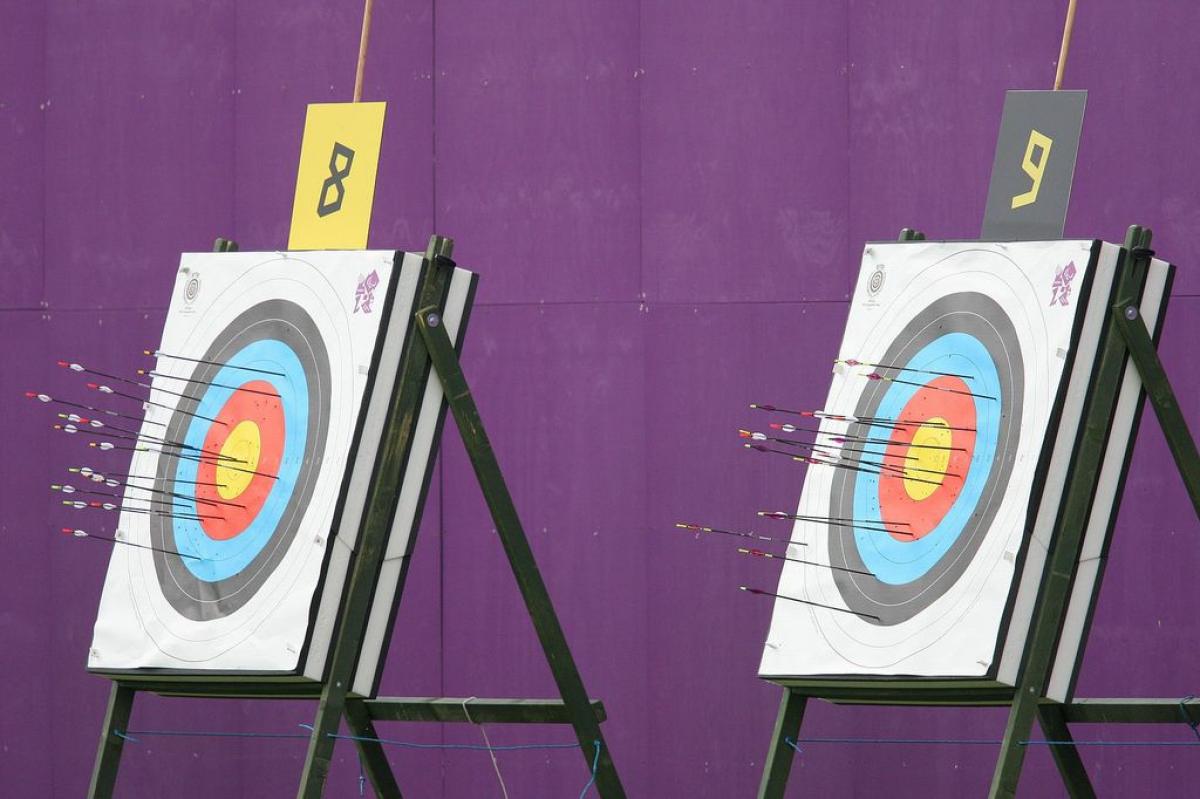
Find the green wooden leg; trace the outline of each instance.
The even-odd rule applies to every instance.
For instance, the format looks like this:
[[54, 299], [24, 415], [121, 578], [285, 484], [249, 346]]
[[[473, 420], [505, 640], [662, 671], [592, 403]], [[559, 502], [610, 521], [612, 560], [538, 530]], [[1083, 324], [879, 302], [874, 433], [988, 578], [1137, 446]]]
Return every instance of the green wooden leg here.
[[540, 642], [569, 715], [589, 771], [596, 756], [596, 745], [600, 746], [595, 785], [599, 794], [604, 799], [623, 799], [625, 793], [601, 730], [598, 718], [589, 698], [533, 555], [453, 346], [442, 324], [436, 308], [427, 306], [417, 312], [416, 321], [435, 369], [443, 385], [446, 397]]
[[[1082, 540], [1094, 498], [1096, 482], [1103, 459], [1114, 404], [1128, 351], [1121, 335], [1115, 315], [1109, 321], [1095, 373], [1093, 395], [1086, 405], [1082, 433], [1074, 461], [1074, 476], [1066, 488], [1047, 563], [1047, 569], [1026, 646], [1022, 671], [1013, 700], [989, 795], [994, 799], [1012, 799], [1016, 794], [1028, 741], [1052, 666], [1061, 625], [1061, 615], [1068, 601]], [[1149, 231], [1134, 225], [1128, 232], [1116, 296], [1123, 298], [1141, 297], [1149, 263]]]
[[798, 736], [808, 697], [785, 688], [775, 724], [771, 745], [765, 764], [758, 794], [759, 799], [783, 799], [795, 751], [788, 739], [794, 741]]
[[1158, 419], [1196, 512], [1200, 516], [1200, 455], [1155, 347], [1135, 304], [1118, 304], [1112, 309], [1113, 317], [1130, 353], [1131, 358], [1138, 371], [1149, 399]]
[[112, 685], [104, 722], [103, 733], [97, 754], [88, 795], [92, 799], [107, 799], [112, 796], [118, 773], [124, 743], [124, 739], [117, 735], [117, 731], [123, 732], [127, 730], [135, 694], [134, 690], [114, 681]]
[[332, 680], [324, 686], [313, 726], [297, 799], [318, 799], [322, 797], [336, 742], [336, 737], [344, 710], [347, 690], [343, 680]]
[[[403, 368], [393, 392], [381, 452], [377, 457], [375, 477], [368, 492], [353, 570], [342, 606], [339, 627], [311, 736], [298, 795], [298, 799], [320, 799], [332, 757], [340, 722], [346, 711], [347, 696], [359, 655], [374, 592], [376, 577], [385, 552], [387, 539], [396, 506], [396, 494], [401, 484], [403, 467], [410, 447], [415, 418], [410, 409], [416, 407], [425, 382], [429, 363], [420, 338], [410, 336], [402, 357]], [[418, 306], [435, 308], [443, 301], [448, 273], [431, 265], [419, 289]], [[433, 236], [425, 257], [432, 263], [437, 254], [448, 255], [452, 244], [442, 237]]]
[[[360, 740], [356, 742], [364, 770], [378, 799], [402, 799], [402, 795], [381, 744], [375, 741], [366, 741]], [[345, 714], [347, 722], [356, 737], [375, 739], [379, 737], [366, 708], [360, 700], [348, 700], [345, 705]]]
[[[1073, 745], [1051, 745], [1049, 748], [1071, 799], [1095, 799], [1095, 793], [1077, 748]], [[1039, 707], [1038, 719], [1046, 740], [1060, 742], [1073, 740], [1061, 706], [1044, 703]]]

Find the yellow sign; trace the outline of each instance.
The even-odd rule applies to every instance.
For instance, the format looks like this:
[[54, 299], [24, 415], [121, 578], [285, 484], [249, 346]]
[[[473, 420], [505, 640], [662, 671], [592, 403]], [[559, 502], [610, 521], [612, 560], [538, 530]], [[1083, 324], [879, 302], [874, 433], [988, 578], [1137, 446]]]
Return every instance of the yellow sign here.
[[383, 102], [367, 103], [315, 104], [308, 105], [295, 192], [288, 248], [294, 250], [339, 249], [363, 249], [367, 244], [386, 106]]

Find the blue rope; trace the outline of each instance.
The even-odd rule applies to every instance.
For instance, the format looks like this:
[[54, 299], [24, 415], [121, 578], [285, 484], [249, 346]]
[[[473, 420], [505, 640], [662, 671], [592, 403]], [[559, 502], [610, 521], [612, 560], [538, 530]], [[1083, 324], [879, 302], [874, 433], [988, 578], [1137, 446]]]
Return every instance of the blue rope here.
[[[327, 733], [331, 738], [374, 743], [420, 750], [515, 751], [577, 749], [579, 744], [565, 743], [507, 745], [490, 747], [474, 744], [425, 744], [372, 737]], [[201, 731], [174, 731], [166, 730], [122, 731], [113, 729], [113, 734], [124, 740], [139, 743], [138, 736], [201, 737], [228, 738], [309, 739], [311, 735], [303, 733], [280, 733]], [[590, 777], [579, 796], [583, 799], [596, 782], [602, 744], [598, 739], [593, 742], [595, 749]], [[365, 780], [360, 757], [359, 764], [359, 785], [360, 795], [364, 794]], [[311, 724], [301, 723], [300, 727], [310, 731], [315, 730]]]
[[596, 779], [602, 744], [602, 740], [596, 739], [594, 742], [595, 752], [593, 760], [591, 774], [589, 780], [585, 785], [578, 798], [583, 799], [594, 784]]
[[[807, 738], [796, 741], [785, 738], [785, 742], [798, 752], [802, 752], [797, 743], [812, 744], [889, 744], [914, 745], [1002, 745], [1003, 739], [928, 739], [906, 738]], [[1200, 746], [1200, 740], [1194, 741], [1112, 741], [1094, 740], [1090, 741], [1070, 740], [1030, 740], [1018, 742], [1022, 746], [1046, 745], [1051, 746], [1087, 746], [1138, 747], [1161, 746], [1167, 747], [1182, 746]]]
[[[372, 737], [328, 733], [329, 738], [376, 743], [412, 749], [434, 749], [480, 751], [489, 751], [488, 746], [476, 744], [429, 744], [408, 742]], [[560, 744], [532, 744], [497, 746], [490, 747], [494, 751], [519, 751], [536, 750], [579, 749], [578, 744], [570, 743]], [[299, 727], [312, 730], [312, 725], [301, 723]]]
[[[421, 744], [371, 737], [328, 733], [331, 738], [377, 743], [415, 749], [451, 749], [475, 751], [517, 751], [571, 749], [579, 748], [577, 744], [529, 744], [523, 745], [489, 746], [466, 744]], [[595, 749], [590, 777], [580, 794], [578, 799], [583, 799], [595, 783], [600, 757], [602, 742], [598, 739], [593, 742]], [[300, 727], [312, 730], [312, 725], [301, 723]]]
[[287, 733], [233, 732], [209, 731], [177, 731], [155, 730], [136, 731], [130, 730], [125, 731], [113, 730], [114, 734], [123, 739], [135, 742], [139, 742], [135, 736], [204, 737], [255, 738], [284, 738], [307, 739], [311, 736], [300, 733], [291, 734]]
[[[1182, 698], [1177, 706], [1183, 721], [1191, 730], [1196, 737], [1196, 741], [1146, 741], [1142, 740], [1128, 741], [1030, 740], [1017, 742], [1021, 746], [1076, 746], [1121, 747], [1177, 747], [1200, 746], [1200, 720], [1193, 722], [1187, 708], [1187, 703], [1198, 698], [1194, 695], [1189, 695]], [[982, 745], [995, 746], [1003, 744], [1004, 740], [992, 739], [977, 739], [929, 738], [925, 739], [905, 738], [809, 738], [797, 740], [785, 737], [784, 742], [798, 753], [804, 753], [797, 743], [820, 744], [896, 744], [919, 745]]]

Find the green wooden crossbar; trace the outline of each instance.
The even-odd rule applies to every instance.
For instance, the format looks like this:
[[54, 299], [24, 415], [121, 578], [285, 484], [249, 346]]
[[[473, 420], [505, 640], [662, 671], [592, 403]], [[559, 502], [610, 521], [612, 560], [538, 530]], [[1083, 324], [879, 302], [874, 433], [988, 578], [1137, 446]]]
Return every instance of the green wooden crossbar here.
[[[386, 721], [412, 721], [521, 724], [571, 724], [572, 720], [566, 703], [559, 700], [525, 699], [435, 698], [396, 698], [365, 700], [362, 704], [371, 719]], [[601, 701], [593, 700], [590, 704], [598, 721], [607, 720], [606, 712]]]
[[[1025, 650], [1021, 675], [1016, 688], [938, 681], [895, 684], [848, 680], [793, 680], [786, 683], [758, 794], [761, 799], [783, 799], [794, 751], [785, 739], [796, 740], [808, 697], [848, 704], [969, 706], [974, 705], [1005, 705], [1011, 708], [988, 795], [994, 799], [1015, 798], [1033, 723], [1037, 720], [1047, 741], [1072, 742], [1069, 723], [1200, 723], [1200, 705], [1169, 698], [1076, 699], [1063, 705], [1044, 696], [1096, 486], [1126, 357], [1138, 371], [1198, 517], [1200, 513], [1200, 457], [1149, 332], [1137, 311], [1152, 255], [1150, 230], [1131, 225], [1123, 249], [1124, 266], [1099, 357], [1092, 395], [1085, 411], [1082, 436], [1048, 558], [1048, 569]], [[1089, 799], [1096, 795], [1075, 745], [1060, 743], [1049, 748], [1071, 799]], [[921, 241], [925, 236], [908, 228], [901, 232], [900, 241]]]

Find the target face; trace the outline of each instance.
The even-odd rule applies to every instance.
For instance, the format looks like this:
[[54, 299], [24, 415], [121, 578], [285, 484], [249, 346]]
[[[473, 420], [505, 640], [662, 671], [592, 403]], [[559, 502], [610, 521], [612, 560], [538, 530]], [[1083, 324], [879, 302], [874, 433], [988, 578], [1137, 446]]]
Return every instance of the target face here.
[[[809, 465], [796, 515], [817, 520], [795, 522], [789, 555], [818, 564], [786, 563], [777, 593], [790, 598], [777, 600], [760, 672], [765, 677], [850, 674], [984, 677], [993, 673], [998, 647], [1008, 622], [1018, 573], [1038, 505], [1049, 442], [1054, 439], [1092, 284], [1091, 241], [997, 245], [914, 243], [868, 246], [839, 356], [839, 363], [824, 409], [851, 420], [823, 419], [815, 442], [826, 447], [828, 465]], [[1070, 263], [1072, 276], [1065, 305], [1055, 285]]]
[[865, 459], [889, 466], [878, 474], [839, 470], [834, 473], [829, 501], [830, 516], [860, 520], [890, 532], [881, 535], [864, 529], [840, 529], [830, 536], [830, 563], [843, 568], [833, 575], [848, 606], [876, 624], [889, 625], [913, 618], [955, 585], [973, 559], [993, 521], [1010, 480], [1020, 429], [1024, 370], [1014, 329], [1003, 309], [981, 293], [965, 292], [944, 296], [916, 315], [898, 334], [883, 353], [880, 362], [905, 366], [909, 383], [874, 381], [867, 385], [851, 413], [857, 418], [895, 419], [909, 426], [854, 424], [848, 435], [888, 442], [869, 448], [880, 453]]
[[146, 444], [125, 467], [102, 469], [132, 474], [125, 503], [152, 504], [155, 514], [122, 513], [118, 536], [156, 549], [114, 548], [97, 621], [88, 667], [102, 671], [147, 668], [236, 672], [297, 672], [313, 642], [314, 620], [338, 600], [348, 557], [333, 557], [335, 525], [343, 510], [346, 477], [372, 383], [375, 354], [391, 313], [394, 252], [184, 255], [162, 339], [143, 430]]
[[187, 381], [184, 398], [169, 419], [164, 438], [183, 442], [198, 458], [159, 458], [155, 487], [179, 499], [180, 516], [152, 516], [150, 522], [151, 542], [172, 554], [155, 552], [155, 565], [163, 595], [182, 616], [198, 621], [224, 617], [236, 612], [265, 585], [294, 543], [315, 489], [328, 433], [326, 410], [332, 389], [328, 351], [312, 318], [295, 302], [268, 299], [247, 309], [216, 335]]

